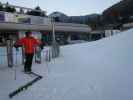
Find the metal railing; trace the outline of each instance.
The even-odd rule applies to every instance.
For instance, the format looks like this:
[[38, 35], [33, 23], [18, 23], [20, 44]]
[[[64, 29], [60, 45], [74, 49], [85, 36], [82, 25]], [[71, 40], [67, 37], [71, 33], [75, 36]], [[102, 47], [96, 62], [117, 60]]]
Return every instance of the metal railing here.
[[[13, 48], [13, 54], [12, 52], [13, 60], [13, 67], [17, 65], [18, 66], [22, 65], [23, 63], [22, 51], [20, 47], [18, 52], [17, 50], [16, 52], [16, 50], [17, 49]], [[8, 57], [6, 56], [8, 56], [7, 52], [7, 48], [5, 47], [0, 47], [0, 67], [7, 66], [8, 66]], [[42, 50], [41, 55], [41, 62], [45, 62], [43, 63], [48, 62], [51, 60], [51, 55], [52, 57], [51, 53], [51, 49], [49, 48], [44, 48], [46, 49]], [[34, 54], [33, 63], [34, 65], [35, 62], [35, 56]]]

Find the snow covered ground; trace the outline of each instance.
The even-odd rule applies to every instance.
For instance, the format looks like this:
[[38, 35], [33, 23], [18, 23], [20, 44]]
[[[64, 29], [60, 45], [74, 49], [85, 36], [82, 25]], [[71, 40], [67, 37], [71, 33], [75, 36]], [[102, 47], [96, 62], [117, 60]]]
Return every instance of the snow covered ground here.
[[[24, 100], [22, 99], [29, 100], [133, 100], [133, 58], [133, 29], [123, 32], [114, 36], [97, 41], [93, 42], [79, 44], [61, 47], [61, 54], [59, 58], [53, 59], [50, 63], [46, 62], [39, 65], [35, 64], [33, 66], [33, 70], [43, 76], [43, 79], [39, 81], [27, 90], [12, 98], [12, 100]], [[12, 77], [12, 70], [6, 68], [2, 68], [4, 69], [0, 69], [0, 100], [9, 100], [8, 94], [12, 89], [17, 87], [19, 83], [24, 83], [24, 81], [31, 80], [24, 76], [18, 68], [17, 72], [18, 76], [15, 81]], [[27, 79], [22, 79], [25, 77]]]

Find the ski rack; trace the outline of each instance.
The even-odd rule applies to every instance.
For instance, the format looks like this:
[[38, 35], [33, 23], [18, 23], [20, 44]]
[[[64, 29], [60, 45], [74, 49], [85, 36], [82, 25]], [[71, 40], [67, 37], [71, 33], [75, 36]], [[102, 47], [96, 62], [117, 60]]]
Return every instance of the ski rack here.
[[36, 78], [22, 86], [21, 86], [17, 89], [14, 91], [10, 93], [9, 94], [9, 98], [11, 98], [23, 91], [28, 89], [28, 87], [32, 86], [32, 85], [43, 78], [43, 77], [33, 72], [29, 73], [32, 74], [38, 77], [36, 77]]

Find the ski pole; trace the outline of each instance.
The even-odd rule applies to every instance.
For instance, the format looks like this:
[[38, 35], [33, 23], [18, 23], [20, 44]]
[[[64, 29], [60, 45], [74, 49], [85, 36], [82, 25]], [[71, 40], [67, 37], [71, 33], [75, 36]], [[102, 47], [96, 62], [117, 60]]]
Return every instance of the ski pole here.
[[48, 59], [48, 50], [46, 50], [46, 56], [45, 56], [46, 58], [45, 62], [46, 60], [46, 68], [48, 72], [48, 61], [47, 63]]
[[16, 72], [17, 60], [17, 52], [18, 52], [16, 48], [16, 55], [15, 53], [16, 57], [15, 65], [16, 63], [15, 68], [15, 69], [14, 72], [15, 70], [14, 74], [14, 78], [16, 81]]

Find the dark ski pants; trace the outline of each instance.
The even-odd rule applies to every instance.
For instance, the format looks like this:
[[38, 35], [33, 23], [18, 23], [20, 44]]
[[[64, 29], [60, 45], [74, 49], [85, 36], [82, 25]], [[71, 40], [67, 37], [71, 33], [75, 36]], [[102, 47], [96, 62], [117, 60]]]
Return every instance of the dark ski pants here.
[[33, 58], [34, 54], [25, 54], [25, 60], [24, 71], [26, 72], [31, 71], [32, 63]]

